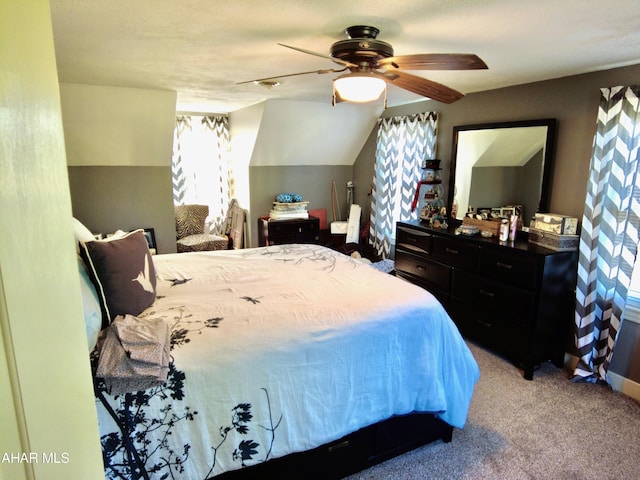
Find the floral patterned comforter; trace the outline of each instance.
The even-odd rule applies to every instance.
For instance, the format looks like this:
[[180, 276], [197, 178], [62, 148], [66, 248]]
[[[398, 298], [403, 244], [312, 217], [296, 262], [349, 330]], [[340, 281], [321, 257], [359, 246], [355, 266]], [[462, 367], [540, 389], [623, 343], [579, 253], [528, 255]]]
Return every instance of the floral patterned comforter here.
[[165, 320], [171, 328], [171, 360], [166, 384], [138, 392], [109, 396], [98, 381], [96, 393], [106, 478], [138, 478], [203, 480], [224, 472], [328, 443], [360, 428], [392, 416], [416, 411], [435, 413], [454, 427], [463, 427], [479, 371], [476, 362], [444, 309], [429, 292], [332, 250], [317, 245], [286, 245], [240, 250], [161, 255], [153, 257], [159, 284], [155, 303], [137, 318]]

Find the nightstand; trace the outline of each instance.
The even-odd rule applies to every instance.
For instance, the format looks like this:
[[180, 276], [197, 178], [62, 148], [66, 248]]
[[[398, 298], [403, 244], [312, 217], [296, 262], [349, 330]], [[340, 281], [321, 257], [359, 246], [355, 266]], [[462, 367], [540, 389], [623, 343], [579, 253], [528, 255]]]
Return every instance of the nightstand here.
[[318, 243], [320, 234], [319, 223], [319, 218], [311, 216], [307, 219], [275, 220], [271, 220], [266, 216], [258, 218], [258, 234], [259, 246], [265, 246], [281, 244], [300, 243]]

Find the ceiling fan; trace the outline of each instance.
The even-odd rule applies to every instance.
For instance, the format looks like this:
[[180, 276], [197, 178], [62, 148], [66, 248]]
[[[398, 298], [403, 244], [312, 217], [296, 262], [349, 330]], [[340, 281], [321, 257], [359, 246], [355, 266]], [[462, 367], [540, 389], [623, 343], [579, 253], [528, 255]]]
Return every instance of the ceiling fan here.
[[[388, 43], [376, 39], [379, 31], [376, 27], [359, 25], [346, 28], [347, 39], [335, 42], [330, 49], [330, 55], [327, 55], [280, 43], [278, 45], [309, 54], [329, 59], [343, 67], [301, 72], [246, 81], [237, 84], [252, 83], [274, 85], [276, 79], [293, 76], [315, 73], [319, 74], [349, 72], [334, 79], [334, 88], [333, 103], [344, 101], [365, 102], [378, 99], [388, 83], [425, 97], [445, 103], [452, 103], [463, 97], [462, 93], [439, 83], [406, 72], [403, 70], [471, 70], [488, 68], [484, 61], [474, 54], [417, 54], [394, 56], [393, 47]], [[367, 84], [371, 84], [373, 91], [367, 94]], [[348, 84], [353, 84], [353, 93], [347, 90]]]

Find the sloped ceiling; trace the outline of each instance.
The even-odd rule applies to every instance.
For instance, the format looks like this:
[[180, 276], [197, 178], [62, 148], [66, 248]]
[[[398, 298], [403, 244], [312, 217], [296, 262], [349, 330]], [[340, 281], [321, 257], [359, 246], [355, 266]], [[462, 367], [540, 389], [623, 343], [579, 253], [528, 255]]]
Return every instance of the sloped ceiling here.
[[[236, 85], [244, 80], [329, 68], [336, 65], [329, 60], [277, 46], [279, 42], [327, 54], [332, 43], [345, 38], [344, 29], [351, 25], [365, 24], [378, 27], [381, 32], [378, 38], [392, 44], [396, 54], [433, 53], [476, 53], [489, 65], [487, 71], [420, 71], [415, 73], [467, 93], [632, 64], [640, 63], [640, 2], [636, 0], [372, 0], [365, 2], [347, 2], [343, 0], [233, 0], [229, 1], [195, 0], [50, 0], [59, 77], [61, 82], [176, 90], [179, 110], [226, 113], [269, 99], [293, 99], [330, 104], [332, 91], [331, 79], [335, 74], [320, 75], [312, 74], [283, 79], [281, 85], [271, 90], [252, 84]], [[390, 86], [387, 99], [390, 106], [421, 100], [419, 96]]]
[[335, 107], [321, 103], [290, 100], [269, 100], [265, 105], [260, 122], [259, 130], [250, 162], [251, 166], [302, 165], [352, 165], [375, 124], [382, 109], [374, 105], [341, 104]]

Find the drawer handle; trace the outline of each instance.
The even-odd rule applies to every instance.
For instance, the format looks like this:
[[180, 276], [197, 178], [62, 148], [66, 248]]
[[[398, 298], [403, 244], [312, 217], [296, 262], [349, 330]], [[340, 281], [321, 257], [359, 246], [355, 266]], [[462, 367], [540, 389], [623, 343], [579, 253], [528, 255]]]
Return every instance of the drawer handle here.
[[507, 264], [499, 261], [496, 262], [497, 267], [503, 268], [509, 270], [513, 269], [511, 264]]
[[495, 293], [482, 289], [480, 289], [480, 293], [491, 298], [495, 297]]
[[445, 251], [448, 253], [455, 254], [455, 255], [459, 254], [459, 252], [458, 250], [447, 247], [446, 246]]
[[491, 328], [492, 326], [492, 324], [483, 320], [477, 320], [477, 323], [482, 326], [487, 328]]
[[426, 268], [424, 266], [417, 264], [416, 267], [416, 269], [422, 271], [426, 271]]

